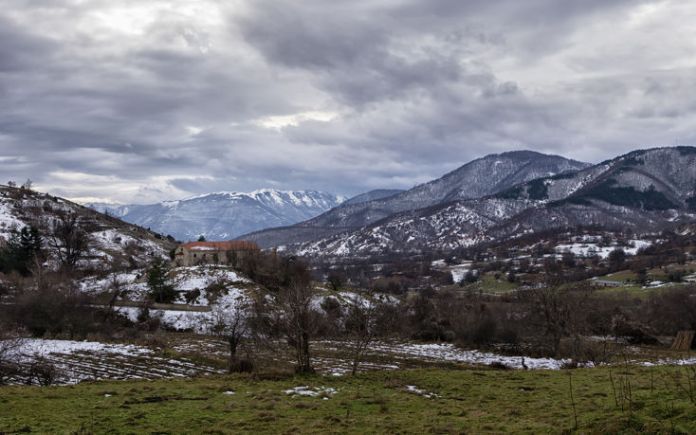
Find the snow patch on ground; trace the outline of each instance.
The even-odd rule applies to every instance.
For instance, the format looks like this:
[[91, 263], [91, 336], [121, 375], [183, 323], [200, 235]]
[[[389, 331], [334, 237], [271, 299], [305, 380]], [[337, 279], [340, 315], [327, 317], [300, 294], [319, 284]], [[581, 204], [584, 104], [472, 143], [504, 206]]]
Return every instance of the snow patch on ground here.
[[534, 358], [515, 356], [507, 356], [475, 350], [464, 350], [456, 348], [453, 344], [448, 343], [436, 344], [395, 344], [376, 343], [370, 347], [370, 351], [400, 354], [409, 357], [418, 357], [420, 358], [471, 364], [489, 365], [493, 363], [503, 364], [508, 367], [513, 368], [546, 369], [560, 369], [569, 360], [560, 360], [549, 358]]
[[682, 366], [687, 366], [696, 365], [696, 357], [689, 357], [691, 358], [675, 359], [660, 359], [656, 361], [644, 361], [639, 364], [646, 367], [659, 366], [669, 365]]
[[308, 386], [298, 386], [284, 391], [284, 393], [293, 397], [323, 397], [325, 400], [331, 397], [337, 393], [337, 389], [330, 387], [316, 387], [312, 388]]
[[45, 357], [52, 354], [70, 354], [79, 352], [102, 353], [115, 354], [131, 356], [152, 354], [152, 350], [146, 348], [133, 345], [123, 344], [109, 344], [98, 342], [82, 341], [60, 340], [30, 339], [22, 339], [18, 348], [12, 350], [10, 356], [29, 357]]
[[[195, 311], [173, 310], [154, 309], [150, 308], [149, 313], [150, 317], [159, 319], [162, 325], [168, 328], [181, 331], [191, 331], [202, 334], [209, 333], [214, 323], [214, 317], [212, 311]], [[137, 307], [114, 307], [115, 311], [132, 321], [137, 322], [141, 309]]]
[[604, 246], [600, 246], [596, 243], [582, 243], [560, 244], [555, 247], [557, 253], [569, 252], [579, 257], [590, 257], [596, 255], [603, 259], [607, 258], [611, 252], [617, 249], [621, 249], [628, 255], [635, 255], [638, 251], [638, 250], [652, 245], [653, 241], [643, 240], [631, 240], [627, 246], [618, 245]]
[[96, 276], [84, 278], [78, 282], [79, 287], [82, 292], [90, 294], [98, 294], [106, 291], [118, 289], [131, 300], [140, 301], [148, 291], [147, 285], [144, 281], [145, 269], [137, 269], [129, 272], [118, 272], [109, 274], [103, 277]]
[[[55, 368], [55, 378], [53, 383], [59, 385], [74, 384], [87, 380], [120, 379], [154, 379], [172, 377], [188, 377], [204, 374], [221, 373], [219, 369], [204, 366], [185, 359], [175, 359], [158, 356], [154, 350], [130, 344], [113, 344], [85, 341], [30, 339], [20, 339], [18, 347], [12, 347], [7, 359], [17, 364], [22, 368], [27, 368], [37, 363]], [[38, 383], [34, 376], [21, 371], [8, 381], [12, 384]]]
[[7, 235], [14, 229], [21, 230], [25, 225], [24, 223], [15, 217], [10, 205], [4, 202], [0, 202], [0, 236], [7, 239]]
[[[408, 359], [419, 360], [427, 362], [440, 362], [445, 361], [465, 364], [482, 365], [501, 364], [514, 369], [547, 369], [556, 370], [561, 368], [571, 360], [547, 358], [535, 358], [519, 356], [508, 356], [474, 350], [463, 350], [450, 343], [435, 343], [431, 344], [411, 343], [397, 343], [375, 342], [368, 346], [367, 353], [390, 358], [390, 362], [397, 365]], [[324, 341], [323, 345], [329, 349], [333, 347], [337, 349], [345, 345], [339, 342]]]
[[440, 395], [439, 395], [435, 393], [420, 389], [417, 387], [413, 385], [406, 385], [405, 390], [410, 393], [418, 395], [429, 399], [436, 398], [440, 398]]

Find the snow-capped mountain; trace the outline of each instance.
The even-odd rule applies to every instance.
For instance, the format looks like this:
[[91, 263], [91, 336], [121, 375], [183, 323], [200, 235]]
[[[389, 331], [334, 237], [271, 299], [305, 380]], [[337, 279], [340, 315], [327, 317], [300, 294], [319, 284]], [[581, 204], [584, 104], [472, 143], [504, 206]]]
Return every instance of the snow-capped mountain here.
[[289, 227], [266, 230], [243, 236], [265, 247], [310, 242], [364, 227], [398, 213], [416, 210], [456, 200], [473, 199], [503, 191], [519, 183], [545, 176], [559, 174], [586, 168], [591, 164], [576, 161], [553, 155], [547, 155], [531, 151], [514, 151], [500, 154], [494, 154], [483, 157], [466, 164], [442, 177], [397, 194], [373, 200], [344, 204], [305, 222]]
[[478, 199], [458, 200], [441, 205], [393, 215], [365, 227], [320, 239], [289, 246], [291, 251], [310, 256], [357, 256], [364, 257], [392, 252], [408, 253], [452, 249], [469, 246], [486, 241], [504, 240], [526, 234], [556, 229], [570, 229], [585, 226], [593, 226], [613, 230], [655, 231], [696, 221], [696, 148], [687, 147], [639, 150], [581, 170], [549, 176], [518, 184], [501, 192]]
[[126, 205], [116, 206], [105, 204], [89, 204], [92, 208], [109, 213], [126, 221], [161, 233], [170, 235], [179, 240], [193, 240], [202, 235], [209, 240], [224, 240], [234, 238], [242, 234], [271, 227], [285, 226], [309, 219], [337, 206], [344, 201], [343, 197], [316, 191], [284, 191], [268, 189], [263, 189], [248, 193], [230, 192], [219, 192], [206, 194], [179, 200], [146, 205]]

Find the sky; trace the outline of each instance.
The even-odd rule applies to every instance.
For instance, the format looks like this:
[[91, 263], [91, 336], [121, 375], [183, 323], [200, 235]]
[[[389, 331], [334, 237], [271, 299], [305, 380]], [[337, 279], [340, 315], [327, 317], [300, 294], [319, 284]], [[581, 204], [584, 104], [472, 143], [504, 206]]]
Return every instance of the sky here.
[[696, 145], [696, 3], [684, 1], [596, 0], [224, 0], [0, 0], [0, 174], [8, 180], [32, 179], [36, 189], [82, 201], [147, 203], [216, 191], [247, 191], [261, 188], [310, 189], [350, 195], [378, 188], [408, 188], [439, 176], [483, 155], [525, 148], [595, 163], [639, 147]]

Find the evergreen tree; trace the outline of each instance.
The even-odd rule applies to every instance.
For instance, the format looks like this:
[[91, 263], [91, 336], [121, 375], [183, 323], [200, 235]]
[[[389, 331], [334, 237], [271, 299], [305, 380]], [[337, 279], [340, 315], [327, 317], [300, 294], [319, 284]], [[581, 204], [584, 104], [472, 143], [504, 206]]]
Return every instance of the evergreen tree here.
[[150, 290], [150, 296], [154, 302], [161, 303], [172, 303], [176, 298], [177, 294], [173, 286], [167, 282], [166, 276], [168, 271], [168, 269], [164, 261], [160, 259], [157, 259], [152, 262], [147, 272], [147, 284]]
[[0, 271], [7, 273], [15, 271], [24, 276], [29, 275], [31, 264], [36, 257], [40, 258], [42, 249], [42, 240], [38, 230], [34, 227], [30, 226], [25, 226], [19, 231], [13, 230], [5, 246], [0, 252]]

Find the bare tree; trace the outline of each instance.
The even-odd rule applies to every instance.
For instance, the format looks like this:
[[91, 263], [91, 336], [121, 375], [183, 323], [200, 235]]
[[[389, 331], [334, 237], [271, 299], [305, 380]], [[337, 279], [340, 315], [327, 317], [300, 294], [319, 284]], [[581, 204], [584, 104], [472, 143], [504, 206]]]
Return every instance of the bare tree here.
[[361, 297], [356, 295], [349, 303], [349, 310], [345, 325], [347, 331], [351, 338], [351, 350], [352, 368], [351, 373], [353, 376], [358, 372], [359, 365], [362, 361], [369, 346], [375, 338], [377, 327], [377, 321], [378, 303], [375, 297]]
[[89, 235], [81, 228], [78, 215], [75, 213], [60, 213], [57, 218], [51, 222], [49, 226], [50, 230], [47, 239], [49, 245], [60, 263], [61, 267], [67, 270], [73, 270], [80, 259], [85, 255], [88, 250], [90, 241]]
[[286, 261], [284, 283], [280, 288], [276, 298], [277, 308], [279, 314], [276, 318], [280, 323], [281, 330], [285, 333], [289, 343], [295, 350], [297, 365], [296, 369], [298, 373], [310, 373], [314, 372], [311, 362], [310, 349], [310, 341], [317, 328], [317, 314], [311, 305], [314, 293], [309, 272], [305, 265], [292, 258]]
[[114, 308], [118, 298], [122, 296], [124, 292], [123, 290], [121, 281], [119, 281], [117, 274], [112, 274], [111, 278], [108, 285], [108, 289], [110, 294], [111, 294], [109, 299], [108, 308], [110, 315], [114, 313]]
[[547, 286], [531, 290], [532, 302], [533, 306], [538, 312], [545, 334], [549, 340], [551, 353], [555, 356], [558, 352], [562, 336], [566, 335], [570, 313], [565, 292], [560, 291], [557, 287]]
[[239, 359], [239, 351], [248, 337], [250, 331], [249, 316], [250, 304], [240, 295], [232, 306], [226, 307], [219, 305], [213, 312], [212, 323], [212, 332], [225, 339], [229, 347], [229, 359], [228, 368], [230, 373], [235, 372], [251, 371], [253, 366], [250, 360]]
[[585, 285], [579, 285], [571, 289], [563, 290], [557, 287], [547, 287], [532, 289], [531, 294], [531, 301], [549, 342], [551, 353], [556, 356], [559, 350], [562, 337], [572, 337], [572, 351], [574, 358], [581, 355], [581, 335], [586, 332], [587, 314], [588, 314], [591, 289]]

